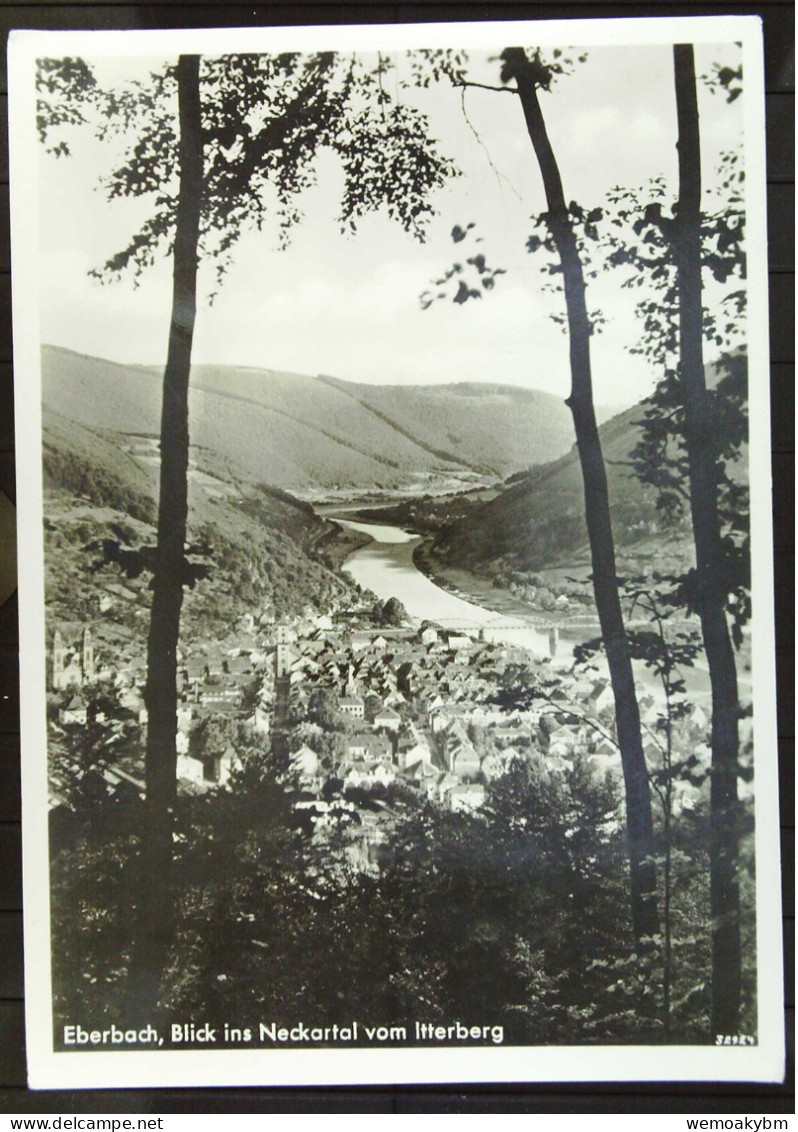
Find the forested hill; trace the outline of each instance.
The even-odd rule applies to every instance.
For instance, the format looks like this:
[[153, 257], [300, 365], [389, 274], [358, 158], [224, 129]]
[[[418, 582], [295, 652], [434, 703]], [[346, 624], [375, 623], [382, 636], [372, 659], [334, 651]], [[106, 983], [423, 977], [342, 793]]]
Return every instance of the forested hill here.
[[[497, 496], [447, 527], [436, 541], [434, 552], [449, 564], [483, 573], [535, 570], [567, 561], [587, 546], [582, 476], [575, 445], [564, 457], [517, 477]], [[614, 530], [619, 546], [629, 545], [657, 531], [661, 524], [652, 490], [643, 487], [627, 463], [641, 432], [637, 424], [644, 415], [644, 406], [636, 405], [601, 425], [600, 432], [608, 477]]]
[[[196, 366], [191, 373], [191, 442], [237, 462], [256, 480], [295, 490], [331, 487], [394, 487], [423, 482], [425, 476], [480, 474], [501, 477], [563, 455], [573, 443], [571, 417], [560, 397], [510, 386], [468, 383], [427, 386], [391, 386], [357, 384], [328, 377], [312, 377], [266, 370], [224, 366]], [[47, 345], [42, 350], [43, 404], [59, 414], [90, 427], [154, 438], [159, 432], [162, 371], [156, 367], [123, 365]]]
[[[157, 443], [81, 425], [45, 410], [43, 421], [43, 474], [47, 494], [45, 526], [48, 610], [56, 622], [78, 620], [90, 623], [109, 605], [114, 611], [107, 616], [140, 634], [149, 604], [148, 572], [126, 576], [125, 552], [154, 544], [157, 509]], [[275, 617], [295, 615], [308, 608], [325, 610], [349, 588], [348, 578], [334, 569], [329, 557], [329, 544], [335, 529], [308, 506], [282, 490], [255, 483], [214, 453], [192, 447], [189, 474], [189, 543], [208, 549], [203, 558], [210, 575], [185, 593], [183, 632], [223, 636], [244, 613], [268, 612]], [[121, 547], [121, 557], [101, 566], [101, 549], [112, 542]]]
[[[508, 571], [536, 571], [540, 568], [589, 562], [582, 476], [575, 444], [565, 456], [527, 472], [509, 477], [505, 490], [481, 505], [452, 511], [453, 521], [443, 525], [433, 550], [439, 561], [483, 574], [504, 575]], [[653, 489], [643, 486], [630, 465], [631, 454], [641, 436], [640, 423], [648, 412], [645, 400], [604, 422], [599, 428], [608, 480], [614, 537], [621, 551], [648, 540], [647, 554], [690, 554], [687, 525], [666, 531]], [[744, 422], [747, 385], [747, 357], [737, 352], [706, 366], [706, 382], [717, 398], [718, 428], [736, 431]], [[742, 440], [726, 471], [739, 484], [747, 481], [748, 444]]]

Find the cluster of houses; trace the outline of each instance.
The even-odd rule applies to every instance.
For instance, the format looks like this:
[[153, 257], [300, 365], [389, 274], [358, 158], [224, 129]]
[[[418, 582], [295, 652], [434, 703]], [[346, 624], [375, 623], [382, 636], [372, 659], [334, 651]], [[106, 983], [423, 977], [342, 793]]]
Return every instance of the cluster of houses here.
[[[486, 783], [506, 770], [513, 759], [548, 746], [549, 734], [541, 720], [547, 716], [552, 731], [570, 728], [555, 704], [524, 711], [497, 703], [500, 680], [511, 664], [524, 664], [532, 679], [535, 666], [546, 672], [548, 663], [533, 660], [526, 652], [460, 633], [445, 633], [428, 624], [419, 630], [360, 630], [344, 635], [328, 632], [308, 638], [292, 637], [279, 674], [289, 685], [294, 717], [299, 719], [308, 711], [313, 690], [321, 684], [333, 690], [337, 712], [350, 723], [339, 759], [325, 772], [346, 789], [355, 787], [366, 790], [398, 783], [451, 810], [477, 808], [484, 801]], [[294, 756], [294, 769], [302, 787], [309, 792], [324, 789], [324, 759], [306, 742]]]
[[[232, 632], [223, 644], [201, 644], [179, 656], [177, 676], [179, 700], [177, 719], [178, 778], [185, 787], [225, 786], [238, 759], [233, 749], [199, 758], [191, 753], [190, 732], [206, 716], [234, 716], [266, 736], [270, 731], [274, 689], [273, 660], [274, 643], [267, 632], [256, 632], [252, 621]], [[106, 646], [101, 661], [94, 635], [88, 627], [73, 633], [55, 630], [51, 657], [50, 690], [58, 700], [57, 719], [60, 726], [86, 725], [91, 688], [101, 682], [114, 687], [119, 707], [136, 719], [143, 730], [147, 725], [147, 712], [144, 700], [146, 661], [141, 645], [119, 649], [115, 658]]]
[[[447, 633], [429, 624], [419, 629], [361, 629], [346, 633], [327, 630], [304, 635], [283, 628], [284, 651], [277, 665], [280, 678], [287, 684], [294, 718], [305, 718], [314, 690], [321, 686], [333, 690], [338, 714], [349, 723], [342, 750], [332, 766], [306, 741], [295, 754], [294, 771], [305, 792], [318, 794], [331, 779], [346, 788], [373, 789], [399, 783], [452, 810], [478, 807], [484, 801], [487, 784], [520, 758], [534, 758], [551, 777], [565, 774], [577, 756], [583, 756], [599, 776], [623, 777], [615, 730], [613, 693], [608, 679], [576, 676], [520, 649], [483, 640], [478, 634]], [[673, 736], [676, 747], [709, 762], [707, 709], [694, 701], [684, 713]], [[644, 691], [639, 700], [648, 762], [652, 769], [663, 766], [663, 705], [652, 691]], [[534, 686], [538, 694], [517, 697], [523, 708], [502, 702], [500, 692], [510, 669], [523, 675], [527, 691]], [[695, 789], [686, 781], [674, 785], [674, 806], [692, 803]]]
[[[621, 777], [621, 762], [615, 737], [613, 695], [607, 679], [584, 680], [552, 667], [551, 662], [505, 644], [486, 641], [477, 633], [447, 632], [426, 622], [419, 628], [365, 628], [323, 616], [307, 617], [290, 625], [259, 624], [249, 617], [222, 644], [198, 643], [179, 657], [178, 774], [183, 789], [200, 790], [226, 785], [239, 762], [235, 746], [200, 757], [192, 747], [191, 732], [205, 716], [232, 716], [269, 740], [278, 728], [290, 749], [290, 723], [312, 718], [313, 694], [325, 689], [334, 717], [325, 724], [335, 736], [317, 744], [307, 736], [291, 754], [289, 775], [304, 806], [313, 801], [320, 813], [333, 797], [344, 798], [354, 791], [390, 799], [395, 786], [453, 811], [479, 808], [485, 800], [487, 785], [518, 759], [533, 758], [552, 776], [565, 774], [577, 755], [583, 755], [598, 773]], [[61, 697], [59, 720], [62, 725], [86, 723], [85, 687], [100, 679], [113, 679], [121, 706], [136, 714], [141, 725], [146, 726], [143, 686], [146, 667], [143, 655], [98, 665], [92, 631], [85, 628], [70, 641], [58, 630], [53, 639], [51, 688]], [[650, 693], [640, 700], [650, 766], [662, 765], [660, 705]], [[680, 722], [681, 741], [700, 757], [706, 753], [707, 712], [695, 703]], [[501, 697], [511, 672], [537, 694]], [[685, 803], [691, 787], [682, 787]]]

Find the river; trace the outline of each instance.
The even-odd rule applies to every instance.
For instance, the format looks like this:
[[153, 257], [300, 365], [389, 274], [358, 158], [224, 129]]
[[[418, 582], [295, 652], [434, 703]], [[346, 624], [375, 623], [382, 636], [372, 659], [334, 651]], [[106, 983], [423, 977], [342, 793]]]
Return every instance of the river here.
[[[351, 554], [342, 567], [361, 587], [370, 590], [384, 601], [393, 596], [401, 602], [411, 617], [431, 621], [448, 629], [480, 632], [488, 641], [522, 647], [539, 656], [550, 656], [549, 632], [519, 618], [501, 614], [465, 600], [439, 587], [418, 569], [413, 562], [413, 552], [421, 540], [420, 536], [391, 525], [352, 521], [328, 513], [325, 517], [343, 526], [369, 535], [374, 541]], [[686, 668], [684, 673], [691, 695], [700, 700], [709, 699], [709, 679], [704, 658], [700, 655], [692, 667]], [[572, 646], [578, 641], [585, 641], [598, 635], [597, 630], [574, 629], [558, 645], [555, 660], [557, 664], [572, 664]], [[661, 687], [658, 677], [641, 662], [634, 662], [635, 680], [659, 699]], [[601, 655], [594, 658], [598, 675], [609, 677], [606, 659]], [[750, 692], [750, 674], [743, 670], [739, 675], [741, 687], [745, 693]]]
[[487, 641], [520, 646], [538, 655], [549, 655], [549, 629], [539, 629], [522, 619], [495, 612], [465, 600], [441, 588], [418, 570], [413, 561], [414, 552], [422, 537], [393, 526], [358, 522], [327, 515], [340, 525], [366, 534], [375, 541], [353, 553], [342, 567], [360, 586], [373, 592], [382, 600], [396, 596], [411, 617], [421, 620], [430, 620], [448, 629], [480, 632]]

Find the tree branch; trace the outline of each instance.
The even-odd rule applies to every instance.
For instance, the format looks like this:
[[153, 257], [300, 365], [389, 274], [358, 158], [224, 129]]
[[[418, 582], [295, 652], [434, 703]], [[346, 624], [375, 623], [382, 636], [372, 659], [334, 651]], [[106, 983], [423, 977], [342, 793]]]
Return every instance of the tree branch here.
[[520, 194], [510, 180], [493, 162], [490, 152], [481, 137], [471, 120], [466, 109], [465, 98], [465, 90], [466, 86], [474, 84], [462, 83], [460, 97], [463, 116], [469, 128], [485, 154], [488, 163], [498, 182], [505, 181], [508, 186], [519, 200], [521, 199]]
[[497, 86], [466, 80], [461, 81], [452, 81], [452, 85], [459, 88], [472, 88], [485, 90], [500, 93], [509, 93], [516, 96], [518, 92], [516, 88], [505, 86]]

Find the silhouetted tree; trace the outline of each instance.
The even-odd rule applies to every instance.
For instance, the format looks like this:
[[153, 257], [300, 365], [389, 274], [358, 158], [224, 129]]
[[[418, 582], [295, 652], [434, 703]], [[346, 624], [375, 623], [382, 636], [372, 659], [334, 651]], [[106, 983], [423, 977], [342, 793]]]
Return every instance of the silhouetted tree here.
[[[663, 374], [643, 414], [641, 438], [631, 456], [639, 477], [657, 490], [657, 505], [669, 519], [689, 511], [695, 549], [695, 567], [677, 575], [663, 575], [657, 580], [668, 603], [698, 613], [712, 690], [710, 868], [712, 963], [712, 1034], [738, 1032], [742, 970], [739, 880], [740, 842], [746, 822], [738, 798], [738, 779], [745, 771], [739, 759], [739, 699], [734, 648], [742, 643], [742, 630], [750, 614], [750, 526], [747, 482], [735, 468], [747, 439], [747, 360], [739, 347], [745, 312], [745, 217], [739, 154], [724, 155], [717, 184], [703, 192], [700, 130], [693, 47], [685, 44], [673, 48], [678, 134], [679, 182], [677, 199], [669, 202], [663, 178], [654, 179], [644, 194], [629, 190], [615, 194], [608, 262], [628, 270], [627, 284], [655, 289], [637, 303], [644, 330], [638, 349]], [[713, 83], [733, 102], [742, 91], [737, 68], [717, 68]], [[710, 310], [705, 301], [705, 283], [710, 280], [723, 299]], [[718, 361], [707, 367], [704, 351], [710, 346]]]
[[[594, 218], [566, 200], [560, 170], [540, 106], [539, 91], [549, 91], [554, 81], [571, 67], [571, 61], [556, 49], [548, 61], [539, 50], [511, 47], [501, 52], [501, 86], [486, 88], [517, 96], [542, 178], [548, 210], [541, 218], [549, 235], [543, 240], [533, 236], [528, 243], [531, 251], [543, 243], [557, 255], [563, 281], [569, 341], [571, 390], [566, 402], [572, 413], [583, 482], [585, 512], [591, 555], [594, 595], [614, 694], [616, 722], [624, 776], [633, 925], [638, 938], [655, 936], [658, 924], [652, 808], [630, 649], [622, 614], [606, 471], [594, 408], [590, 344], [594, 319], [587, 310], [585, 274], [574, 222], [578, 219], [590, 227]], [[487, 86], [470, 81], [465, 60], [443, 55], [437, 58], [437, 68], [456, 88]], [[453, 301], [462, 302], [482, 294], [476, 287], [470, 288], [457, 271], [456, 281], [459, 285]], [[481, 283], [487, 270], [492, 289], [497, 271], [488, 269], [483, 256], [468, 259]], [[455, 243], [465, 238], [466, 230], [457, 226], [452, 233]]]
[[738, 874], [738, 728], [739, 702], [735, 660], [725, 609], [728, 591], [724, 548], [719, 513], [719, 464], [715, 434], [717, 422], [707, 388], [703, 351], [701, 170], [700, 134], [693, 46], [689, 44], [674, 45], [674, 65], [678, 123], [679, 193], [674, 242], [678, 285], [680, 378], [684, 415], [684, 440], [688, 463], [691, 519], [696, 552], [695, 604], [699, 614], [712, 687], [712, 734], [710, 881], [712, 928], [712, 1032], [731, 1035], [737, 1032], [741, 998], [740, 902]]
[[[39, 60], [39, 135], [55, 155], [69, 153], [68, 131], [96, 116], [98, 136], [103, 140], [117, 132], [132, 140], [124, 159], [105, 181], [109, 198], [148, 195], [153, 201], [153, 213], [125, 247], [96, 274], [111, 279], [131, 268], [137, 275], [152, 264], [159, 250], [173, 258], [172, 312], [163, 387], [159, 513], [152, 582], [153, 598], [148, 642], [146, 700], [149, 718], [146, 758], [148, 828], [145, 839], [145, 871], [152, 872], [143, 922], [150, 927], [148, 953], [140, 967], [156, 978], [172, 935], [174, 902], [171, 887], [172, 834], [176, 796], [176, 658], [184, 584], [192, 579], [185, 557], [189, 436], [188, 391], [197, 300], [197, 270], [201, 257], [214, 261], [220, 282], [242, 231], [260, 230], [273, 218], [284, 246], [301, 215], [296, 198], [315, 181], [315, 160], [322, 146], [334, 150], [344, 174], [340, 222], [350, 230], [364, 214], [382, 207], [407, 231], [420, 238], [425, 218], [431, 211], [428, 195], [454, 171], [429, 138], [424, 114], [395, 100], [381, 82], [389, 63], [383, 58], [327, 54], [232, 55], [211, 59], [185, 55], [145, 80], [116, 91], [101, 90], [87, 61], [72, 58]], [[151, 985], [139, 997], [151, 1002]]]

